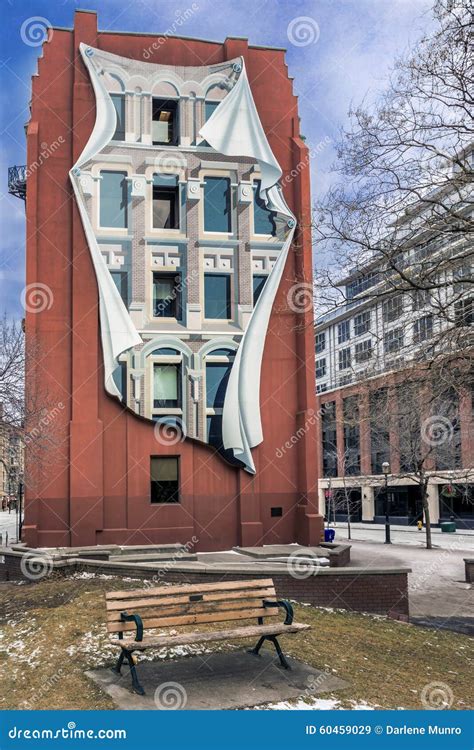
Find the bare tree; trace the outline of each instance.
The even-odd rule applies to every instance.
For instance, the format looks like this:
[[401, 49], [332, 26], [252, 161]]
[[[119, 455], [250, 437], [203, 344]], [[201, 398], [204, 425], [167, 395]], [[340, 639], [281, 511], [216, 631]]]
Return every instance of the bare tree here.
[[38, 347], [32, 339], [28, 348], [28, 355], [25, 350], [25, 336], [22, 321], [9, 319], [5, 313], [0, 320], [0, 403], [1, 407], [0, 426], [3, 434], [9, 433], [19, 437], [22, 451], [26, 450], [27, 460], [25, 477], [12, 466], [5, 466], [11, 485], [15, 485], [15, 492], [18, 492], [18, 484], [20, 480], [32, 487], [37, 482], [60, 445], [61, 441], [55, 420], [64, 407], [61, 401], [47, 389], [39, 376], [34, 378], [34, 386], [25, 394], [25, 370], [36, 371], [42, 358]]
[[[433, 34], [422, 39], [409, 54], [396, 62], [385, 92], [377, 102], [354, 107], [350, 112], [350, 127], [342, 133], [338, 146], [336, 170], [340, 177], [314, 212], [314, 224], [318, 258], [322, 259], [317, 270], [316, 289], [319, 308], [329, 310], [343, 306], [355, 298], [360, 302], [384, 299], [399, 293], [422, 297], [440, 323], [436, 331], [441, 349], [453, 351], [473, 344], [461, 322], [472, 320], [474, 303], [472, 296], [474, 253], [473, 191], [474, 115], [474, 54], [472, 40], [472, 6], [468, 0], [437, 0], [433, 9], [437, 26]], [[344, 274], [351, 282], [344, 285]]]

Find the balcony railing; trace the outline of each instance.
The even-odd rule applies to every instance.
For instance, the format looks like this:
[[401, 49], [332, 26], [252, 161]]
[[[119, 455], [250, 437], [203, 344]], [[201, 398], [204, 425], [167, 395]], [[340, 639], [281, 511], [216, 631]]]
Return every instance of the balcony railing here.
[[8, 172], [8, 192], [13, 195], [21, 199], [26, 200], [27, 169], [26, 165], [22, 165], [18, 166], [9, 167]]

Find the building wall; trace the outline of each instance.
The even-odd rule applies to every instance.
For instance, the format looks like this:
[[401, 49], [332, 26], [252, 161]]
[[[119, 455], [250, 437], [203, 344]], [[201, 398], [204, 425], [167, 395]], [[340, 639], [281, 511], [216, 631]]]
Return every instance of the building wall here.
[[[403, 397], [404, 372], [398, 371], [317, 395], [319, 419], [317, 424], [318, 440], [320, 448], [318, 466], [320, 511], [328, 512], [328, 497], [352, 488], [361, 489], [361, 520], [366, 522], [381, 521], [381, 513], [377, 514], [377, 500], [384, 487], [385, 478], [381, 471], [375, 469], [372, 459], [371, 397], [381, 389], [385, 389], [389, 403], [385, 417], [388, 442], [386, 446], [386, 459], [390, 466], [388, 481], [389, 495], [404, 490], [414, 497], [419, 494], [419, 484], [416, 476], [400, 467], [400, 429], [394, 416], [398, 415], [395, 399]], [[459, 398], [456, 445], [452, 442], [452, 448], [457, 454], [457, 464], [447, 469], [440, 469], [436, 466], [435, 453], [426, 461], [424, 467], [429, 477], [428, 494], [431, 522], [436, 524], [450, 517], [449, 502], [442, 494], [452, 484], [465, 494], [465, 512], [460, 515], [454, 513], [459, 526], [474, 527], [473, 505], [474, 493], [474, 471], [472, 463], [474, 452], [474, 431], [472, 390], [466, 387]], [[347, 461], [348, 453], [344, 437], [344, 425], [347, 420], [344, 413], [344, 404], [348, 398], [356, 398], [358, 405], [358, 419], [349, 421], [357, 425], [359, 434], [359, 470], [355, 470], [356, 461]], [[328, 451], [323, 449], [324, 411], [330, 403], [334, 403], [334, 427], [335, 439], [329, 438], [330, 454], [335, 453], [335, 472], [328, 465]], [[393, 516], [392, 521], [404, 524], [414, 522], [415, 518]]]
[[[80, 42], [139, 61], [157, 38], [98, 31], [95, 13], [77, 11], [73, 31], [55, 29], [38, 62], [38, 75], [33, 78], [31, 117], [28, 127], [28, 164], [34, 163], [42, 145], [63, 138], [65, 142], [28, 178], [27, 205], [27, 285], [45, 284], [51, 291], [53, 303], [40, 313], [27, 312], [26, 324], [27, 341], [39, 343], [41, 355], [28, 374], [28, 388], [34, 390], [40, 382], [65, 405], [55, 422], [58, 449], [48, 457], [45, 469], [26, 490], [24, 540], [31, 546], [184, 542], [196, 535], [199, 550], [223, 549], [230, 546], [282, 542], [318, 543], [323, 525], [317, 510], [316, 437], [314, 422], [314, 358], [311, 311], [292, 312], [286, 303], [288, 291], [296, 282], [310, 283], [312, 270], [309, 229], [310, 198], [307, 150], [300, 137], [297, 104], [281, 50], [251, 48], [245, 40], [229, 38], [223, 44], [174, 38], [159, 47], [157, 62], [167, 65], [191, 66], [212, 65], [243, 55], [258, 112], [272, 148], [285, 175], [301, 162], [297, 177], [283, 188], [287, 202], [302, 223], [291, 251], [270, 320], [262, 369], [261, 401], [264, 442], [253, 451], [257, 473], [253, 477], [226, 463], [211, 447], [190, 438], [170, 445], [156, 435], [153, 424], [120, 405], [104, 392], [96, 281], [78, 211], [71, 194], [67, 173], [83, 149], [94, 124], [95, 106], [90, 81], [77, 52]], [[181, 467], [181, 502], [173, 505], [150, 505], [150, 455], [179, 455]], [[296, 445], [277, 459], [279, 447], [306, 425]], [[137, 390], [139, 408], [145, 410], [143, 379]], [[137, 283], [134, 293], [143, 302], [144, 289]], [[282, 508], [280, 517], [270, 514], [274, 507]], [[136, 205], [137, 221], [143, 220]]]

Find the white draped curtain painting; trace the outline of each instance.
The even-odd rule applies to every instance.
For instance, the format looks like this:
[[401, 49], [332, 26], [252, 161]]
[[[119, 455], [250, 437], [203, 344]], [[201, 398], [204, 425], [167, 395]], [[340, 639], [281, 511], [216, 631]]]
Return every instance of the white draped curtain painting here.
[[[272, 152], [260, 121], [251, 92], [243, 59], [226, 62], [228, 72], [226, 86], [228, 91], [198, 133], [220, 155], [253, 159], [258, 164], [261, 176], [260, 197], [274, 214], [282, 232], [283, 244], [247, 324], [239, 345], [227, 384], [222, 411], [222, 432], [224, 449], [230, 449], [248, 472], [256, 473], [251, 449], [263, 441], [260, 411], [260, 379], [263, 351], [270, 315], [295, 230], [296, 222], [284, 199], [279, 183], [282, 171]], [[105, 389], [111, 396], [122, 397], [113, 379], [120, 355], [143, 342], [141, 337], [115, 284], [102, 254], [87, 205], [87, 196], [81, 176], [89, 169], [90, 163], [108, 147], [116, 131], [117, 114], [108, 83], [114, 69], [123, 68], [139, 69], [141, 78], [151, 81], [163, 67], [158, 64], [131, 60], [80, 44], [80, 51], [90, 77], [96, 100], [96, 119], [94, 128], [82, 153], [69, 173], [80, 213], [98, 283], [100, 311], [100, 323], [105, 375]]]

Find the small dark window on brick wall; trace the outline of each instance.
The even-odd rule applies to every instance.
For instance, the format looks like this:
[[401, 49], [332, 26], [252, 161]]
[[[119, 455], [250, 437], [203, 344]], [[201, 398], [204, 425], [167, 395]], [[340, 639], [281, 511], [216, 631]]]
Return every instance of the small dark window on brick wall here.
[[282, 517], [282, 507], [272, 507], [271, 510], [271, 517]]

